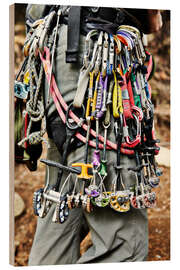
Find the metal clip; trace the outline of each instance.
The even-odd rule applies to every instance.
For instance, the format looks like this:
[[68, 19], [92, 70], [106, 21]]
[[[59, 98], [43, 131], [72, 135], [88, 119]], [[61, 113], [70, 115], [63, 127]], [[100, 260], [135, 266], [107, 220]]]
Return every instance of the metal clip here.
[[110, 39], [109, 52], [109, 61], [110, 69], [110, 73], [111, 75], [114, 68], [114, 42], [113, 35], [110, 35]]
[[141, 141], [141, 128], [139, 120], [135, 114], [133, 114], [133, 116], [136, 122], [137, 129], [136, 136], [134, 140], [130, 140], [130, 138], [128, 134], [128, 126], [127, 128], [125, 117], [123, 116], [124, 123], [123, 128], [123, 134], [127, 144], [128, 144], [128, 146], [133, 148], [138, 145]]
[[55, 10], [54, 12], [53, 10], [45, 19], [45, 24], [44, 29], [41, 30], [39, 37], [39, 49], [42, 53], [43, 51], [45, 38], [50, 27], [51, 23], [53, 19], [56, 14]]
[[104, 36], [103, 50], [102, 65], [102, 76], [105, 77], [106, 75], [107, 68], [108, 52], [108, 35], [105, 31]]
[[98, 38], [97, 47], [97, 57], [95, 62], [94, 69], [95, 75], [97, 75], [100, 69], [101, 59], [102, 45], [103, 35], [103, 31], [101, 31]]

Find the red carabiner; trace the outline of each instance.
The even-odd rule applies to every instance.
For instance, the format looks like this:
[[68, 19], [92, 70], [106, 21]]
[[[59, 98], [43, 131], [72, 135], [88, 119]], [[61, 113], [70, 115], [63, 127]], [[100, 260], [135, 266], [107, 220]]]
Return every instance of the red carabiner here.
[[134, 111], [136, 113], [137, 113], [138, 120], [141, 121], [142, 121], [143, 117], [143, 113], [141, 109], [142, 108], [140, 108], [136, 106], [132, 106], [131, 108], [133, 112]]
[[[127, 144], [127, 147], [129, 147], [133, 148], [137, 146], [141, 141], [141, 135], [139, 134], [137, 134], [135, 139], [132, 141], [130, 139], [128, 133], [128, 127], [127, 127], [125, 118], [123, 115], [123, 128], [124, 128], [126, 133], [124, 137], [125, 137], [125, 140]], [[135, 118], [137, 122], [139, 120]]]

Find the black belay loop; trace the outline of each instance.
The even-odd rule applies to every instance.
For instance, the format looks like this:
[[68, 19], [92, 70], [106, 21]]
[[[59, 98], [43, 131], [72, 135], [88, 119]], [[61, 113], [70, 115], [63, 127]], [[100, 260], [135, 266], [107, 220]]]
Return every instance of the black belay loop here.
[[80, 29], [81, 7], [79, 6], [74, 6], [70, 8], [70, 9], [68, 17], [68, 29], [67, 44], [66, 59], [66, 63], [76, 63], [78, 60], [79, 42], [80, 33]]

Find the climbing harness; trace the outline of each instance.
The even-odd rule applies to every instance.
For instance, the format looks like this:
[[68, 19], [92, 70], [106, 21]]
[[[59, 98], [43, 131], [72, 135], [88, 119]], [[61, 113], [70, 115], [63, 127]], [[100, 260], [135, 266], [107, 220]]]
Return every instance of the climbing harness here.
[[[156, 203], [156, 194], [152, 189], [158, 186], [162, 172], [158, 167], [155, 158], [159, 151], [158, 142], [155, 138], [153, 117], [154, 109], [151, 99], [151, 89], [148, 81], [152, 75], [153, 69], [153, 61], [152, 56], [144, 47], [142, 41], [142, 35], [136, 27], [122, 24], [113, 33], [106, 31], [101, 27], [90, 30], [86, 35], [83, 65], [80, 71], [76, 94], [72, 103], [68, 105], [64, 100], [57, 85], [53, 71], [54, 57], [59, 24], [62, 14], [60, 8], [57, 13], [53, 10], [43, 19], [33, 23], [26, 40], [24, 50], [26, 61], [22, 68], [23, 72], [22, 76], [23, 80], [15, 81], [15, 97], [26, 99], [26, 131], [25, 136], [18, 145], [36, 145], [46, 140], [42, 137], [45, 133], [45, 111], [40, 92], [42, 77], [44, 72], [48, 85], [48, 97], [51, 96], [61, 119], [65, 126], [66, 139], [63, 145], [62, 163], [41, 159], [47, 166], [49, 173], [49, 165], [58, 168], [58, 176], [55, 185], [49, 186], [49, 175], [45, 188], [35, 192], [33, 202], [35, 214], [41, 217], [46, 216], [52, 203], [56, 204], [53, 221], [63, 223], [68, 217], [70, 210], [76, 207], [81, 207], [89, 213], [93, 211], [94, 207], [109, 207], [118, 212], [127, 212], [132, 207], [140, 209], [154, 207]], [[83, 162], [77, 162], [67, 166], [67, 158], [73, 144], [78, 138], [85, 146]], [[114, 166], [115, 176], [111, 182], [111, 188], [107, 190], [106, 180], [109, 172], [108, 165], [107, 151], [116, 151], [116, 158]], [[122, 154], [134, 157], [137, 166], [127, 168], [120, 163]], [[133, 173], [135, 182], [132, 186], [125, 186], [125, 173]], [[39, 130], [31, 131], [34, 122], [41, 122], [43, 127]], [[77, 51], [73, 52], [69, 46], [67, 57], [77, 57]], [[60, 189], [61, 180], [64, 170], [68, 175]], [[55, 17], [54, 28], [52, 36], [47, 35]], [[109, 138], [110, 131], [114, 130], [114, 140]], [[91, 156], [89, 147], [94, 148]], [[66, 188], [71, 184], [73, 188]]]

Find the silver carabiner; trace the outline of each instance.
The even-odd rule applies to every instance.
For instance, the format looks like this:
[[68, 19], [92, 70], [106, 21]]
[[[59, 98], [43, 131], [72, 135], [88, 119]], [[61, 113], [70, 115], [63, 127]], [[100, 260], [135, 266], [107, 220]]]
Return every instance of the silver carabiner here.
[[105, 31], [104, 36], [103, 50], [102, 65], [102, 74], [104, 78], [106, 75], [107, 66], [108, 54], [108, 35]]
[[53, 19], [56, 14], [55, 10], [54, 12], [53, 10], [45, 19], [45, 23], [44, 28], [43, 28], [39, 37], [39, 50], [42, 52], [43, 51], [45, 38], [50, 27], [50, 25]]
[[97, 47], [97, 57], [96, 59], [94, 68], [95, 74], [96, 75], [98, 74], [101, 62], [101, 57], [102, 47], [103, 31], [101, 31], [98, 38]]
[[86, 69], [87, 69], [87, 68], [89, 64], [89, 58], [91, 50], [91, 46], [90, 41], [91, 41], [91, 37], [93, 37], [93, 36], [98, 34], [98, 31], [94, 29], [89, 32], [88, 33], [85, 40], [85, 51], [83, 60], [83, 64]]

